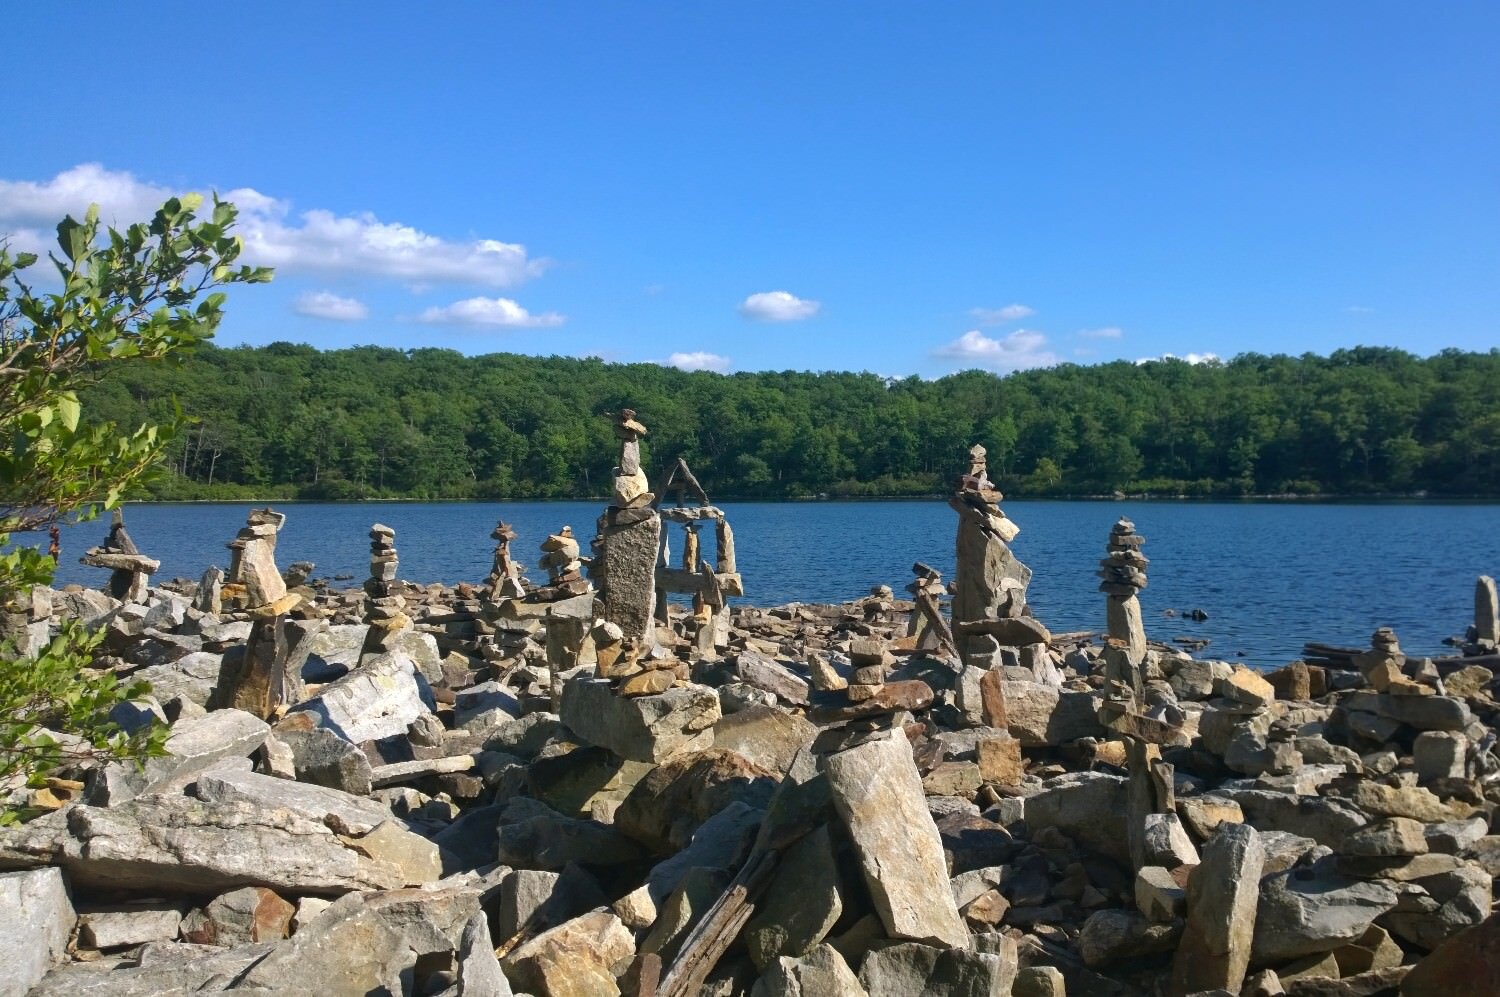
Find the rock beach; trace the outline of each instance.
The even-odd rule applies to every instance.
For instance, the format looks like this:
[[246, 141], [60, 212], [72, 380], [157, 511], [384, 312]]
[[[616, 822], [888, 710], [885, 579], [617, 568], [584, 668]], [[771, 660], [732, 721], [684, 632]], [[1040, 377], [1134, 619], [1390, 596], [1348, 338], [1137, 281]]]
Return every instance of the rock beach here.
[[[1030, 572], [1010, 549], [1019, 535], [975, 450], [953, 492], [958, 563], [951, 608], [941, 578], [919, 560], [903, 601], [883, 582], [843, 605], [743, 606], [733, 531], [681, 460], [652, 493], [642, 470], [645, 428], [628, 408], [613, 416], [619, 466], [591, 555], [567, 527], [540, 539], [547, 584], [532, 586], [509, 551], [517, 531], [497, 524], [491, 574], [481, 584], [421, 585], [399, 579], [394, 530], [370, 529], [371, 575], [361, 589], [337, 590], [300, 564], [283, 579], [273, 561], [282, 514], [258, 509], [231, 546], [230, 570], [167, 589], [119, 528], [91, 557], [112, 573], [108, 592], [44, 592], [35, 620], [92, 619], [109, 633], [97, 666], [154, 682], [155, 696], [119, 712], [122, 723], [169, 725], [166, 754], [139, 768], [82, 761], [42, 786], [3, 789], [28, 820], [0, 831], [0, 946], [7, 964], [0, 994], [215, 992], [594, 995], [1184, 994], [1456, 993], [1465, 972], [1494, 975], [1493, 879], [1500, 873], [1497, 707], [1489, 669], [1409, 659], [1386, 627], [1342, 669], [1298, 662], [1276, 671], [1192, 657], [1148, 639], [1138, 601], [1150, 562], [1130, 520], [1114, 523], [1101, 567], [1099, 635], [1055, 635], [1026, 601]], [[1492, 652], [1493, 582], [1480, 579], [1474, 654]], [[698, 532], [712, 523], [716, 555], [703, 555]]]

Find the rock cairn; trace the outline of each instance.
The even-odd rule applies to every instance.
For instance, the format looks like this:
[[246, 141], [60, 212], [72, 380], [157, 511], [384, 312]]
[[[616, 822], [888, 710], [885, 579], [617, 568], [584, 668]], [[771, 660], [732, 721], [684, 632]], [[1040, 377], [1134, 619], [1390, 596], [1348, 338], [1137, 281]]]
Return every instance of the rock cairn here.
[[1473, 654], [1494, 654], [1500, 647], [1500, 598], [1494, 578], [1482, 574], [1477, 580], [1475, 589], [1473, 634], [1471, 640]]
[[274, 561], [277, 535], [285, 522], [285, 515], [267, 508], [250, 512], [247, 524], [230, 544], [231, 558], [228, 580], [221, 588], [221, 601], [237, 607], [252, 620], [242, 657], [228, 664], [215, 701], [264, 719], [270, 719], [301, 699], [304, 691], [298, 662], [293, 659], [288, 640], [288, 615], [303, 603], [303, 594], [289, 590]]
[[1102, 580], [1098, 589], [1107, 596], [1107, 631], [1110, 638], [1123, 642], [1133, 662], [1138, 665], [1144, 661], [1147, 649], [1146, 637], [1138, 595], [1147, 585], [1146, 569], [1150, 562], [1141, 551], [1146, 538], [1136, 533], [1133, 521], [1122, 517], [1112, 526], [1107, 545], [1107, 553], [1097, 573]]
[[968, 452], [967, 471], [960, 476], [949, 504], [960, 516], [956, 545], [956, 571], [952, 613], [955, 624], [991, 618], [1017, 617], [1023, 614], [1031, 571], [1013, 555], [1008, 545], [1019, 533], [1019, 527], [1006, 517], [998, 504], [1004, 497], [987, 478], [986, 449], [977, 443]]
[[[657, 509], [662, 521], [660, 556], [655, 570], [656, 621], [662, 626], [671, 628], [670, 593], [690, 594], [693, 610], [688, 620], [694, 655], [701, 659], [715, 656], [727, 641], [728, 597], [745, 595], [742, 579], [737, 569], [734, 533], [723, 510], [711, 504], [705, 491], [681, 457], [658, 488], [656, 500], [669, 493], [675, 494], [675, 506]], [[715, 528], [715, 565], [702, 558], [702, 527], [711, 520]], [[672, 566], [668, 524], [681, 524], [683, 543], [679, 566]], [[682, 506], [687, 492], [698, 503], [694, 507]]]
[[570, 525], [565, 525], [557, 533], [548, 535], [540, 546], [542, 553], [537, 566], [547, 572], [548, 584], [545, 590], [538, 590], [537, 597], [544, 602], [583, 594], [589, 590], [589, 583], [583, 576], [583, 564], [580, 557], [581, 549]]
[[394, 544], [395, 529], [377, 522], [369, 530], [370, 546], [369, 576], [363, 586], [366, 597], [364, 619], [369, 628], [365, 645], [366, 653], [373, 654], [383, 653], [390, 649], [397, 635], [411, 628], [412, 621], [405, 611], [406, 603], [397, 577], [399, 573], [399, 556]]
[[493, 603], [499, 603], [507, 599], [522, 598], [526, 592], [526, 583], [519, 564], [511, 557], [510, 545], [518, 536], [512, 525], [499, 521], [490, 536], [496, 542], [492, 569], [485, 581], [484, 590], [486, 599]]
[[224, 600], [241, 608], [257, 608], [275, 604], [287, 594], [285, 581], [276, 567], [274, 558], [278, 534], [285, 522], [286, 516], [268, 507], [249, 512], [247, 523], [227, 545], [230, 551], [230, 564], [221, 593]]
[[639, 643], [643, 654], [655, 647], [656, 569], [661, 540], [661, 515], [651, 506], [656, 496], [651, 492], [640, 460], [640, 440], [648, 431], [628, 407], [613, 417], [612, 427], [619, 445], [618, 463], [614, 473], [612, 502], [599, 518], [593, 576], [600, 591], [604, 619], [619, 627], [625, 639]]
[[113, 511], [110, 531], [102, 544], [88, 549], [79, 562], [89, 566], [111, 569], [111, 574], [107, 589], [111, 597], [127, 602], [140, 602], [145, 599], [150, 577], [160, 568], [160, 562], [141, 554], [125, 528], [122, 511], [117, 509]]

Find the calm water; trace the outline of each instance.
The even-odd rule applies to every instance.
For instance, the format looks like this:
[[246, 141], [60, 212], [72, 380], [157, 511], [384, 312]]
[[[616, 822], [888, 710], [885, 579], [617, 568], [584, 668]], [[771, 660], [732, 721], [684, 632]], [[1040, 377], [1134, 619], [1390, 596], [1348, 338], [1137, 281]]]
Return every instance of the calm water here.
[[[1149, 633], [1159, 640], [1188, 635], [1212, 640], [1204, 654], [1273, 668], [1298, 656], [1305, 640], [1363, 646], [1376, 626], [1394, 626], [1409, 653], [1443, 654], [1442, 637], [1461, 633], [1471, 621], [1473, 582], [1478, 574], [1500, 575], [1500, 504], [1335, 504], [1007, 501], [1006, 511], [1021, 528], [1012, 550], [1036, 572], [1029, 594], [1036, 613], [1054, 631], [1095, 629], [1103, 625], [1104, 608], [1094, 571], [1113, 520], [1127, 514], [1147, 540], [1151, 585], [1141, 594]], [[955, 516], [943, 502], [726, 503], [749, 605], [844, 601], [884, 582], [901, 594], [914, 560], [923, 560], [952, 577]], [[512, 549], [533, 564], [543, 535], [569, 523], [586, 544], [602, 505], [591, 503], [393, 503], [280, 505], [289, 517], [278, 542], [277, 562], [315, 561], [315, 576], [353, 575], [356, 583], [367, 575], [367, 527], [377, 520], [395, 528], [403, 578], [419, 582], [481, 581], [490, 568], [493, 546], [487, 535], [500, 517], [514, 524], [521, 536]], [[209, 563], [227, 567], [226, 543], [243, 523], [251, 504], [142, 505], [127, 507], [126, 524], [141, 550], [163, 562], [160, 577], [198, 577]], [[77, 564], [78, 555], [107, 534], [107, 520], [66, 530], [59, 581], [101, 586], [106, 573]], [[1203, 623], [1164, 617], [1163, 610], [1196, 608], [1210, 614]], [[672, 546], [680, 550], [680, 529], [673, 527]], [[703, 533], [710, 556], [712, 529]]]

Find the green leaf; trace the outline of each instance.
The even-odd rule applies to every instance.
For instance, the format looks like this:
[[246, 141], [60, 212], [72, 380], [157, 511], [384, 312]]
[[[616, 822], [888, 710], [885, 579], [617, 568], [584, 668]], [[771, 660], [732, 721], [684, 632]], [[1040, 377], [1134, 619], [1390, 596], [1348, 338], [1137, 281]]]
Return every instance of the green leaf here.
[[76, 431], [81, 411], [81, 406], [74, 392], [66, 392], [58, 396], [57, 408], [60, 420], [69, 432]]

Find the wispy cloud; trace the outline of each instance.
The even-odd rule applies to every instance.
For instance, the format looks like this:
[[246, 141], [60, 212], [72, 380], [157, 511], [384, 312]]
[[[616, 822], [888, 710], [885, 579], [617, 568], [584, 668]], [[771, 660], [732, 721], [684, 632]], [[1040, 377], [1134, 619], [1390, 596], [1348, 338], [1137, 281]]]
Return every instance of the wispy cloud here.
[[[450, 240], [402, 223], [382, 221], [371, 213], [344, 215], [316, 208], [293, 214], [291, 203], [246, 187], [222, 194], [241, 210], [237, 228], [245, 243], [244, 261], [293, 271], [371, 275], [417, 284], [466, 283], [497, 287], [513, 286], [542, 274], [550, 261], [532, 258], [524, 245], [493, 239]], [[90, 203], [99, 203], [104, 221], [120, 225], [149, 219], [164, 200], [182, 191], [137, 179], [133, 174], [89, 162], [66, 170], [45, 182], [0, 180], [0, 233], [8, 234], [16, 245], [50, 241], [37, 226], [51, 226], [65, 214], [80, 215]]]
[[694, 352], [674, 352], [667, 359], [664, 365], [687, 371], [710, 371], [720, 373], [726, 372], [731, 364], [730, 358], [709, 352], [696, 351]]
[[294, 302], [293, 309], [297, 314], [336, 321], [356, 321], [365, 319], [368, 315], [369, 309], [364, 303], [353, 298], [343, 297], [328, 291], [303, 293]]
[[556, 311], [534, 315], [513, 300], [505, 298], [472, 297], [445, 306], [428, 308], [419, 315], [417, 320], [424, 323], [462, 325], [479, 327], [534, 328], [561, 326], [567, 319]]
[[1156, 357], [1146, 357], [1135, 360], [1135, 364], [1142, 364], [1165, 360], [1181, 360], [1192, 365], [1205, 364], [1212, 364], [1221, 362], [1219, 355], [1211, 352], [1191, 352], [1181, 355], [1168, 352]]
[[812, 317], [820, 310], [821, 303], [814, 300], [802, 299], [786, 291], [778, 290], [751, 294], [739, 306], [740, 314], [749, 319], [768, 322], [783, 322], [803, 320]]
[[1090, 339], [1120, 339], [1123, 335], [1123, 330], [1119, 327], [1105, 327], [1079, 330], [1076, 334], [1079, 338]]
[[971, 363], [1001, 372], [1008, 372], [1054, 365], [1060, 361], [1057, 355], [1048, 349], [1047, 337], [1039, 332], [1020, 329], [999, 338], [993, 338], [971, 329], [956, 340], [933, 351], [933, 356]]
[[1023, 304], [1014, 303], [998, 308], [989, 308], [977, 307], [969, 309], [969, 314], [980, 326], [993, 326], [1021, 320], [1036, 315], [1036, 310]]

